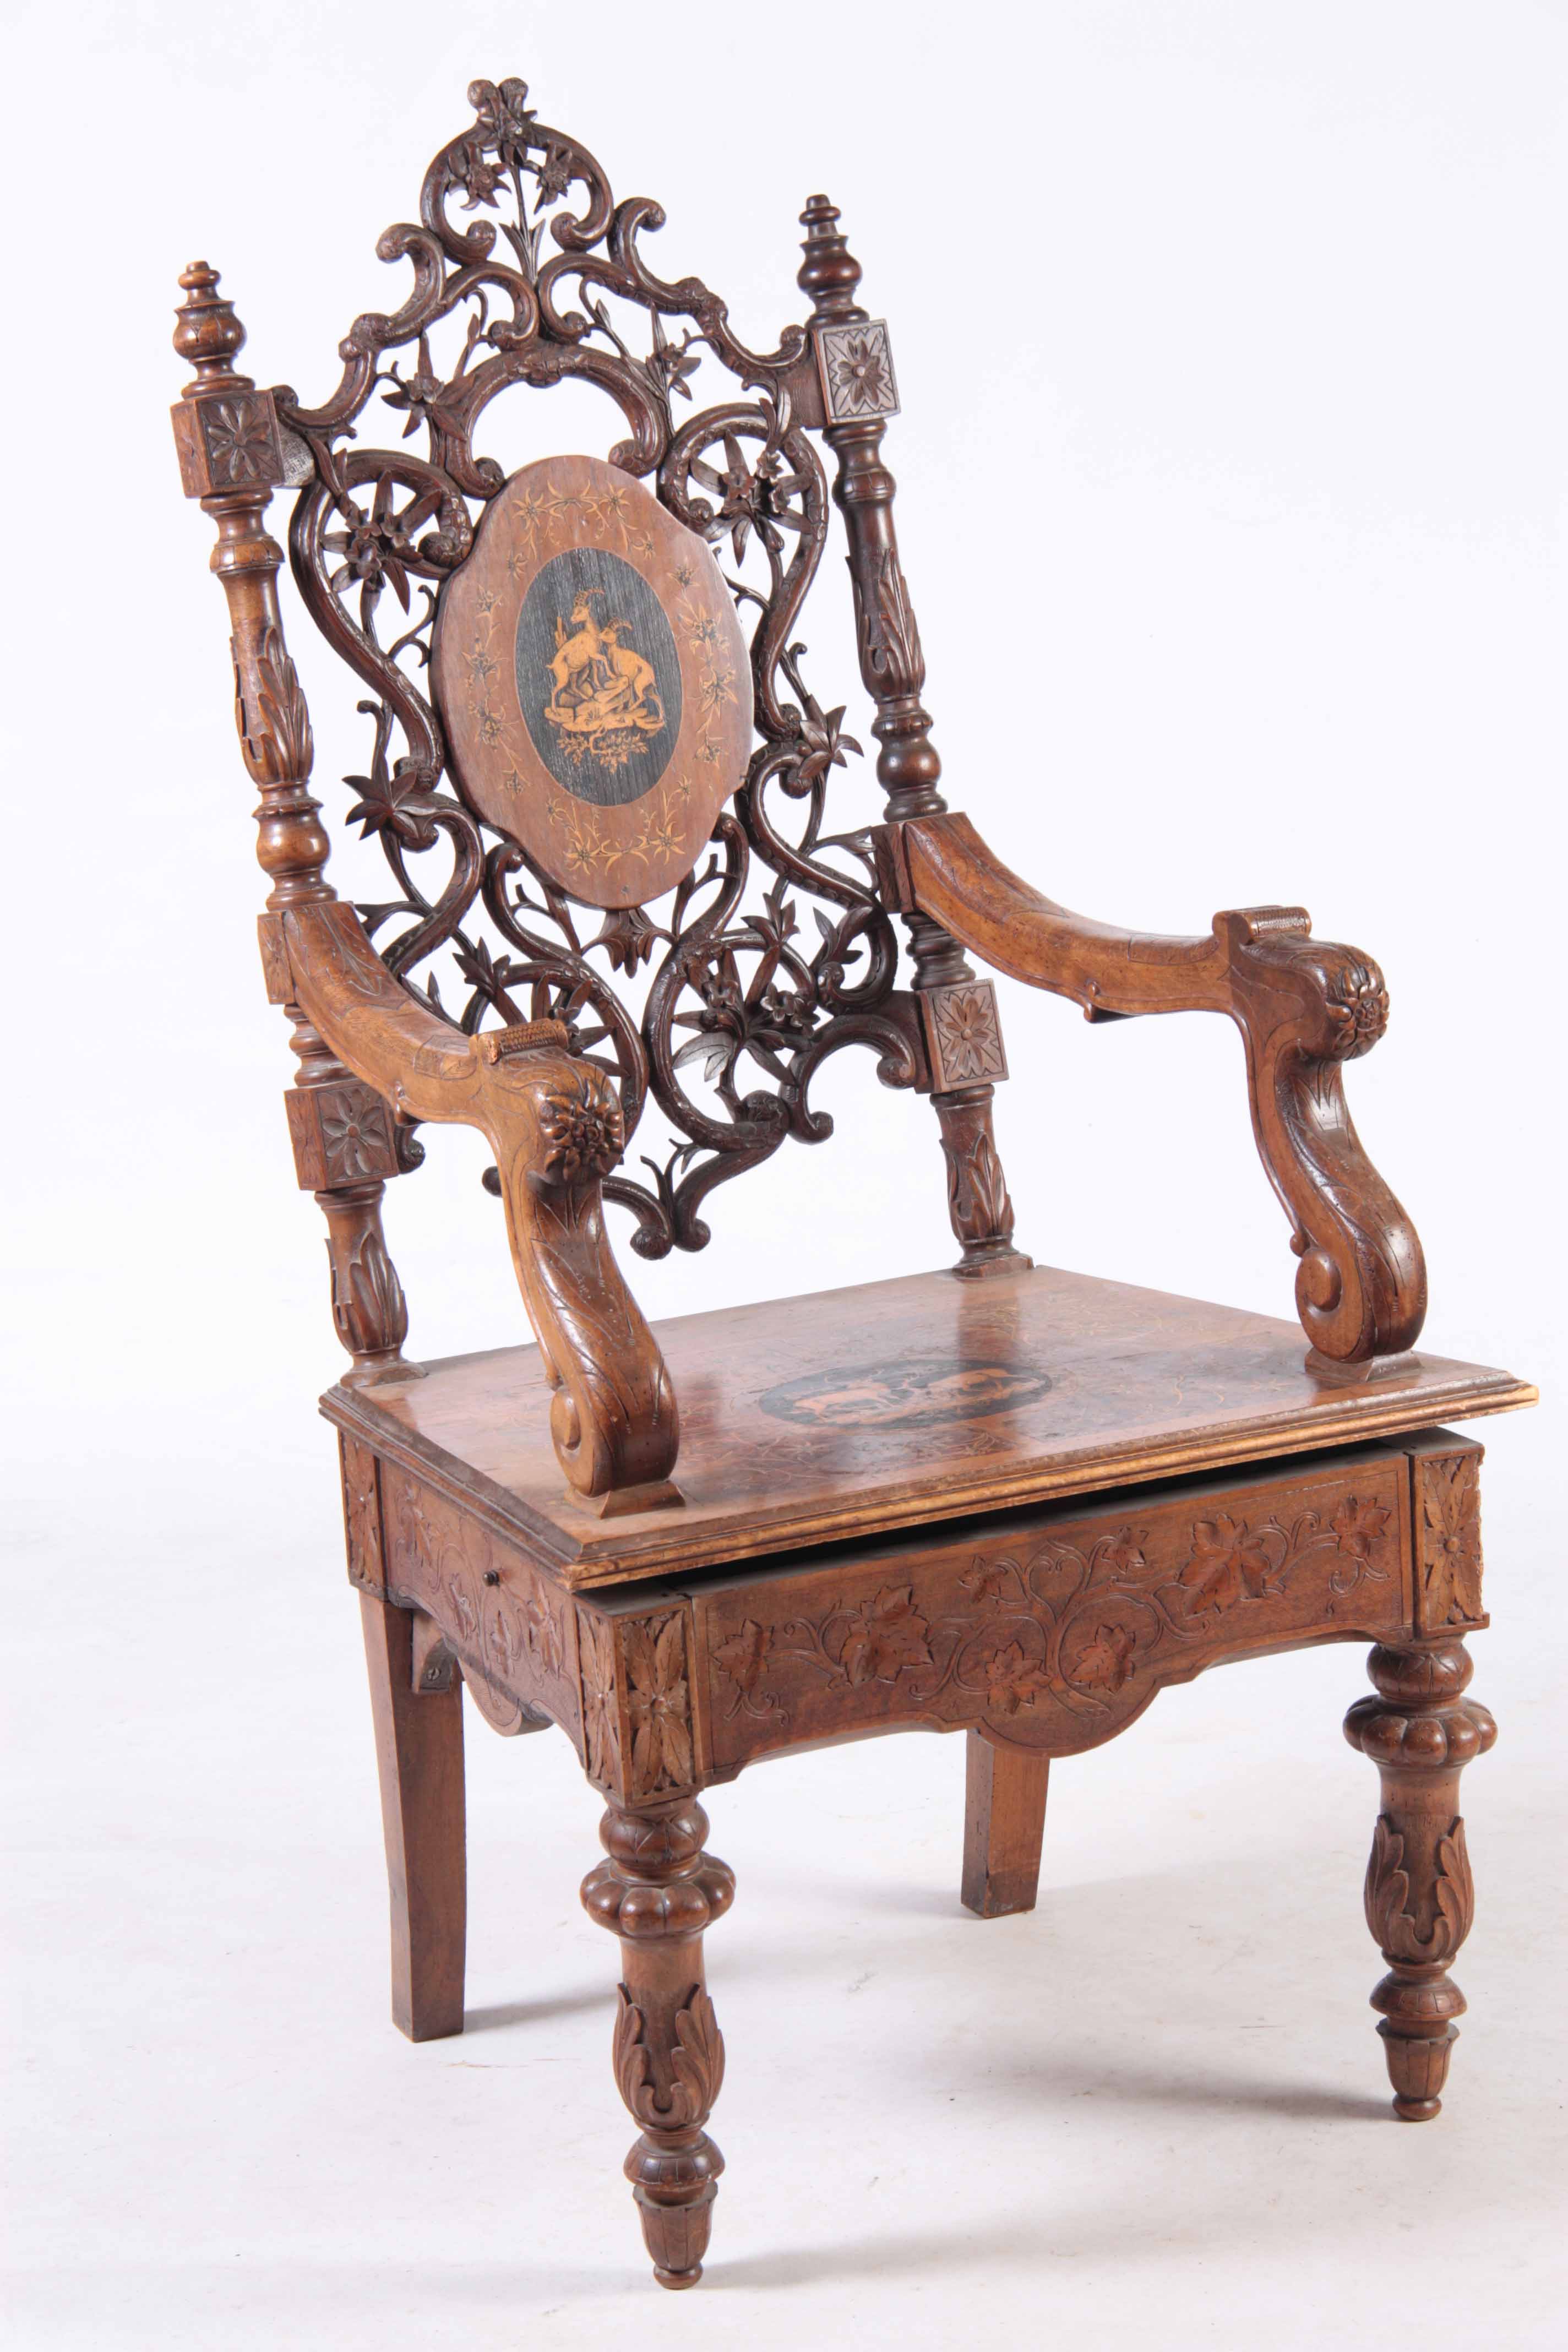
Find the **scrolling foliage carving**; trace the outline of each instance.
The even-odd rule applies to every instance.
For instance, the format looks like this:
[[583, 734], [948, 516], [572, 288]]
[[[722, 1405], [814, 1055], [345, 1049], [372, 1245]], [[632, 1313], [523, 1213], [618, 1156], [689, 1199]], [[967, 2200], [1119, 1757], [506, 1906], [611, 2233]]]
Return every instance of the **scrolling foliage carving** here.
[[[402, 307], [357, 318], [341, 346], [344, 373], [331, 398], [310, 408], [286, 386], [274, 394], [283, 427], [310, 455], [289, 534], [292, 567], [313, 618], [368, 688], [369, 758], [350, 818], [385, 852], [393, 893], [359, 909], [392, 973], [459, 1029], [553, 1019], [617, 1084], [628, 1147], [651, 1096], [676, 1133], [667, 1155], [638, 1154], [647, 1181], [622, 1171], [603, 1189], [636, 1215], [633, 1246], [647, 1257], [707, 1241], [700, 1206], [715, 1185], [767, 1158], [786, 1139], [823, 1140], [832, 1122], [807, 1103], [811, 1078], [826, 1055], [851, 1043], [873, 1048], [884, 1084], [914, 1085], [920, 1056], [895, 984], [897, 940], [877, 892], [868, 833], [828, 830], [827, 779], [859, 747], [805, 685], [795, 626], [828, 527], [826, 478], [795, 408], [811, 372], [805, 330], [791, 326], [766, 354], [737, 341], [722, 301], [697, 278], [660, 279], [640, 248], [665, 216], [647, 198], [616, 201], [598, 162], [576, 141], [540, 121], [521, 80], [470, 85], [475, 121], [442, 149], [426, 174], [417, 220], [387, 229], [376, 250], [414, 273]], [[703, 858], [668, 898], [586, 919], [512, 839], [488, 828], [458, 794], [426, 672], [440, 588], [470, 552], [478, 517], [507, 477], [475, 440], [491, 402], [512, 385], [551, 386], [571, 378], [605, 393], [625, 425], [610, 463], [649, 482], [671, 515], [711, 544], [747, 620], [759, 745]], [[361, 421], [371, 405], [398, 431], [393, 447], [362, 446]], [[692, 381], [718, 367], [736, 381], [703, 407]]]

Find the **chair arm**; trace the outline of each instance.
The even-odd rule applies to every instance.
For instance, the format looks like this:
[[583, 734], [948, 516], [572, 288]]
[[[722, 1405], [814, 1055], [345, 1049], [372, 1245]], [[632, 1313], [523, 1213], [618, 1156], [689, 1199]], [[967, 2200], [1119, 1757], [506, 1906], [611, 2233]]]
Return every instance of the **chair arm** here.
[[332, 901], [301, 904], [276, 918], [294, 1001], [346, 1066], [412, 1118], [478, 1127], [496, 1153], [514, 1266], [552, 1390], [551, 1432], [559, 1461], [572, 1486], [587, 1497], [614, 1496], [613, 1508], [647, 1507], [681, 1499], [668, 1481], [678, 1454], [679, 1423], [675, 1397], [660, 1351], [616, 1263], [602, 1221], [601, 1180], [620, 1160], [624, 1139], [619, 1102], [605, 1075], [552, 1042], [468, 1037], [427, 1013], [387, 971], [351, 906]]
[[878, 845], [885, 884], [905, 911], [925, 913], [999, 971], [1078, 1001], [1092, 1019], [1201, 1009], [1225, 1013], [1237, 1022], [1245, 1041], [1254, 1132], [1265, 1170], [1293, 1225], [1297, 1308], [1309, 1339], [1322, 1357], [1351, 1364], [1410, 1349], [1420, 1332], [1426, 1304], [1421, 1245], [1408, 1217], [1363, 1151], [1345, 1103], [1340, 1066], [1372, 1047], [1386, 1026], [1387, 997], [1377, 964], [1356, 950], [1311, 940], [1310, 917], [1300, 908], [1265, 908], [1216, 914], [1208, 938], [1144, 935], [1083, 919], [1044, 897], [1002, 866], [963, 815], [949, 814], [884, 828]]

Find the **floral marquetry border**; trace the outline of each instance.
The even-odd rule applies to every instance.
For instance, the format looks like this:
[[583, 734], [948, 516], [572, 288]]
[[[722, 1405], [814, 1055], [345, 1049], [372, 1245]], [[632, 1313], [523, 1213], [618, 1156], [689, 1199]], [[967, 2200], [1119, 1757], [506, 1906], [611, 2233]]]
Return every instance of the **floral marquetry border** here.
[[[484, 818], [517, 840], [547, 876], [577, 900], [613, 910], [643, 906], [689, 875], [721, 807], [745, 774], [752, 739], [752, 694], [746, 644], [718, 564], [709, 549], [631, 478], [596, 458], [573, 456], [541, 461], [514, 474], [487, 511], [469, 556], [442, 591], [430, 666], [453, 763], [466, 795]], [[681, 708], [673, 743], [659, 743], [661, 764], [650, 787], [635, 798], [606, 805], [574, 791], [549, 766], [531, 734], [517, 687], [518, 629], [530, 590], [548, 563], [574, 551], [612, 556], [650, 591], [668, 630], [679, 674]], [[592, 656], [599, 665], [646, 652], [630, 630], [629, 641]], [[601, 608], [588, 634], [616, 625], [607, 608]]]

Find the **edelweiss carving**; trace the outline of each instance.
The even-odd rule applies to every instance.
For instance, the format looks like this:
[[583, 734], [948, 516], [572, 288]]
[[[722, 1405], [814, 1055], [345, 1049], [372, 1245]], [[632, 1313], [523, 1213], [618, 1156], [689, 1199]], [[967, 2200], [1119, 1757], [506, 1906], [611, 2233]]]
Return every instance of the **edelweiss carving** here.
[[569, 1186], [586, 1178], [606, 1176], [618, 1162], [624, 1150], [624, 1131], [619, 1103], [612, 1087], [600, 1072], [584, 1066], [577, 1075], [575, 1085], [563, 1080], [545, 1088], [540, 1096], [540, 1126], [545, 1147], [539, 1173], [544, 1180]]
[[916, 1580], [867, 1580], [858, 1591], [829, 1592], [821, 1610], [773, 1622], [751, 1613], [731, 1624], [721, 1601], [707, 1617], [718, 1752], [728, 1761], [783, 1738], [816, 1738], [836, 1723], [865, 1722], [864, 1697], [879, 1688], [888, 1720], [993, 1721], [1013, 1737], [1064, 1753], [1097, 1744], [1140, 1710], [1162, 1682], [1186, 1678], [1238, 1640], [1283, 1641], [1321, 1622], [1327, 1627], [1350, 1594], [1374, 1627], [1405, 1622], [1396, 1561], [1398, 1515], [1394, 1473], [1382, 1469], [1352, 1492], [1331, 1486], [1281, 1496], [1279, 1512], [1250, 1523], [1222, 1511], [1192, 1518], [1168, 1505], [1142, 1526], [1056, 1532], [963, 1559], [950, 1550]]

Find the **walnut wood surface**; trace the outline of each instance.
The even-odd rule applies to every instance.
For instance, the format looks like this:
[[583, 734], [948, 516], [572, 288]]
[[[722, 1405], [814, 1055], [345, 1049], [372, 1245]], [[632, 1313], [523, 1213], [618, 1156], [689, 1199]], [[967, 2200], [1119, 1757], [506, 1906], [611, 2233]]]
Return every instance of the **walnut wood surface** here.
[[1409, 1349], [1418, 1337], [1427, 1303], [1424, 1258], [1412, 1223], [1363, 1153], [1345, 1104], [1340, 1067], [1374, 1045], [1387, 1023], [1387, 996], [1378, 967], [1360, 950], [1311, 940], [1310, 918], [1299, 908], [1266, 908], [1216, 914], [1207, 939], [1143, 936], [1073, 915], [1009, 873], [962, 815], [942, 814], [897, 826], [884, 841], [885, 872], [900, 878], [910, 907], [937, 917], [959, 940], [1015, 977], [1075, 999], [1093, 1016], [1208, 1010], [1228, 1013], [1244, 1034], [1253, 1126], [1263, 1164], [1292, 1224], [1298, 1310], [1310, 1340], [1327, 1359], [1357, 1361]]
[[454, 2035], [462, 2032], [466, 1927], [466, 1834], [461, 1686], [454, 1678], [416, 1688], [412, 1614], [364, 1592], [361, 1598], [380, 1783], [392, 1921], [392, 2012], [399, 2029], [416, 2042]]
[[[493, 1057], [431, 1014], [386, 972], [353, 909], [335, 901], [284, 913], [279, 926], [294, 1000], [345, 1066], [384, 1093], [401, 1116], [478, 1126], [496, 1153], [515, 1272], [540, 1343], [551, 1394], [548, 1427], [557, 1461], [574, 1488], [589, 1498], [640, 1488], [649, 1508], [679, 1502], [668, 1480], [679, 1446], [679, 1415], [662, 1358], [616, 1265], [604, 1229], [599, 1182], [620, 1157], [624, 1129], [615, 1092], [597, 1067], [544, 1043]], [[531, 1423], [542, 1424], [536, 1403], [521, 1408]]]
[[613, 2053], [617, 2087], [641, 2131], [625, 2163], [658, 2284], [672, 2290], [692, 2286], [700, 2278], [721, 2154], [703, 2129], [722, 2083], [726, 2052], [704, 1979], [702, 1931], [731, 1906], [735, 1879], [726, 1864], [702, 1851], [709, 1821], [700, 1803], [628, 1810], [611, 1805], [602, 1820], [601, 1839], [608, 1857], [584, 1878], [581, 1895], [589, 1916], [618, 1936], [622, 1971]]
[[1036, 1906], [1047, 1801], [1049, 1759], [997, 1745], [973, 1729], [967, 1736], [964, 1835], [961, 1898], [965, 1906], [984, 1919], [1031, 1911]]
[[682, 1509], [601, 1522], [563, 1497], [541, 1411], [538, 1356], [512, 1349], [434, 1364], [425, 1381], [398, 1392], [331, 1391], [322, 1402], [328, 1417], [458, 1500], [576, 1586], [677, 1571], [779, 1549], [1365, 1438], [1530, 1403], [1535, 1392], [1506, 1373], [1414, 1355], [1376, 1380], [1347, 1383], [1310, 1369], [1296, 1328], [1273, 1319], [1042, 1267], [1006, 1282], [970, 1285], [936, 1274], [663, 1321], [654, 1334], [683, 1404]]
[[1373, 1993], [1397, 2114], [1403, 2121], [1428, 2121], [1437, 2115], [1465, 1998], [1447, 1972], [1474, 1918], [1474, 1888], [1458, 1800], [1462, 1768], [1493, 1746], [1497, 1727], [1488, 1709], [1465, 1696], [1473, 1668], [1462, 1640], [1452, 1638], [1415, 1645], [1380, 1645], [1372, 1652], [1368, 1672], [1379, 1696], [1356, 1702], [1345, 1718], [1345, 1737], [1379, 1767], [1383, 1801], [1365, 1880], [1364, 1906], [1369, 1928], [1389, 1969]]
[[[322, 1406], [341, 1432], [348, 1570], [363, 1605], [393, 1902], [395, 2011], [416, 2039], [462, 2025], [462, 1683], [498, 1731], [560, 1725], [609, 1806], [584, 1901], [620, 1941], [615, 2077], [640, 2131], [626, 2165], [658, 2280], [679, 2288], [700, 2276], [721, 2155], [705, 2130], [725, 2063], [701, 1950], [734, 1881], [706, 1851], [701, 1790], [787, 1748], [917, 1727], [970, 1735], [963, 1898], [988, 1916], [1034, 1901], [1049, 1761], [1116, 1737], [1167, 1686], [1225, 1662], [1326, 1641], [1370, 1640], [1373, 1687], [1345, 1728], [1383, 1775], [1365, 1911], [1388, 1968], [1373, 1996], [1400, 2116], [1436, 2115], [1462, 1997], [1447, 1974], [1474, 1908], [1457, 1782], [1492, 1736], [1461, 1642], [1482, 1614], [1477, 1445], [1429, 1423], [1531, 1402], [1511, 1375], [1415, 1354], [1426, 1279], [1415, 1231], [1358, 1146], [1340, 1070], [1382, 1034], [1387, 994], [1369, 958], [1313, 940], [1300, 908], [1228, 913], [1204, 938], [1152, 939], [1074, 917], [1006, 871], [944, 800], [883, 438], [898, 401], [888, 327], [859, 306], [860, 268], [825, 195], [802, 213], [806, 320], [752, 350], [701, 279], [660, 278], [640, 242], [663, 224], [509, 79], [469, 86], [474, 118], [432, 161], [412, 215], [376, 248], [413, 281], [348, 326], [339, 385], [314, 407], [235, 369], [245, 331], [205, 262], [184, 272], [174, 345], [195, 372], [173, 416], [183, 487], [215, 523], [244, 765], [257, 791], [263, 971], [300, 1066], [287, 1102], [298, 1176], [327, 1214], [334, 1325], [353, 1362]], [[1102, 1018], [1185, 1008], [1226, 1012], [1242, 1030], [1258, 1147], [1293, 1228], [1300, 1336], [1274, 1319], [1041, 1268], [1019, 1252], [991, 1114], [1006, 1066], [994, 992], [964, 950]], [[630, 1210], [640, 1255], [703, 1246], [708, 1197], [782, 1147], [830, 1134], [809, 1090], [826, 1059], [868, 1046], [881, 1083], [932, 1096], [960, 1265], [934, 1275], [646, 1325], [607, 1247], [602, 1203]], [[420, 1368], [402, 1360], [408, 1314], [380, 1224], [384, 1181], [418, 1165], [421, 1119], [474, 1123], [495, 1150], [514, 1265], [540, 1343]], [[284, 637], [266, 508], [286, 488], [292, 573], [372, 730], [349, 818], [384, 852], [393, 895], [350, 909], [327, 883], [310, 715]], [[805, 681], [803, 615], [832, 520], [819, 435], [833, 459], [884, 818], [829, 784], [862, 749]], [[569, 380], [618, 413], [609, 459], [556, 457], [513, 477], [475, 438], [498, 396]], [[501, 692], [525, 640], [541, 704], [535, 773]], [[578, 565], [572, 595], [527, 610], [529, 582], [556, 561]], [[627, 1150], [653, 1105], [672, 1136], [663, 1159]], [[679, 758], [653, 775], [652, 742], [679, 698]], [[721, 569], [738, 609], [644, 591], [714, 591]]]
[[[572, 1597], [513, 1542], [480, 1526], [471, 1509], [388, 1461], [379, 1465], [380, 1517], [350, 1529], [350, 1577], [365, 1590], [433, 1619], [442, 1641], [492, 1719], [536, 1713], [560, 1723], [582, 1755], [588, 1776], [614, 1803], [669, 1803], [784, 1748], [918, 1727], [982, 1729], [988, 1740], [1037, 1756], [1069, 1755], [1103, 1744], [1137, 1717], [1160, 1691], [1220, 1662], [1322, 1642], [1363, 1639], [1394, 1646], [1441, 1638], [1479, 1624], [1479, 1538], [1472, 1517], [1479, 1448], [1451, 1432], [1285, 1458], [1215, 1479], [1184, 1478]], [[1439, 1637], [1424, 1633], [1436, 1580], [1450, 1613]], [[1456, 1528], [1436, 1553], [1429, 1503], [1436, 1492], [1444, 1528]]]

